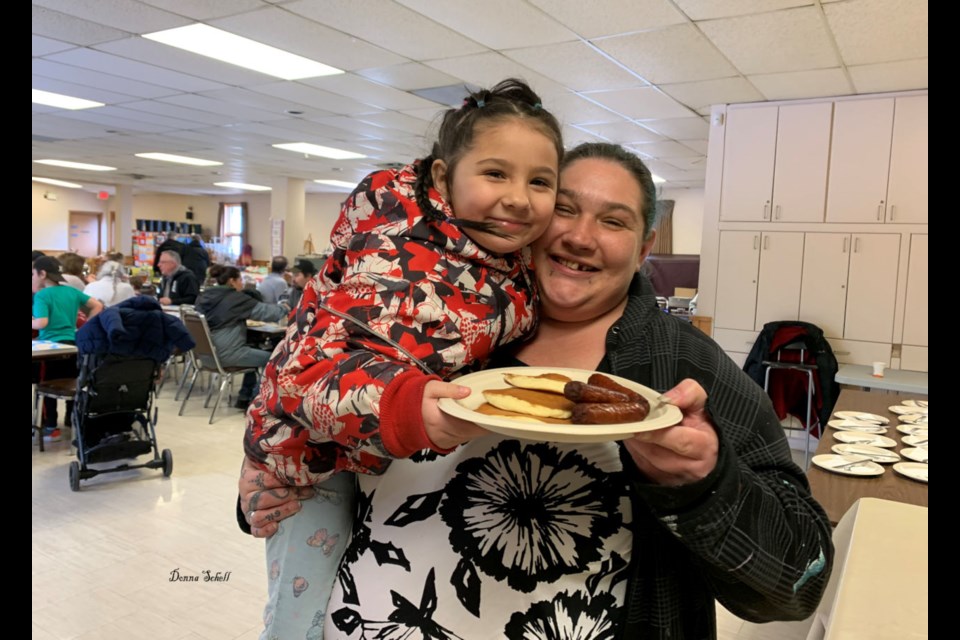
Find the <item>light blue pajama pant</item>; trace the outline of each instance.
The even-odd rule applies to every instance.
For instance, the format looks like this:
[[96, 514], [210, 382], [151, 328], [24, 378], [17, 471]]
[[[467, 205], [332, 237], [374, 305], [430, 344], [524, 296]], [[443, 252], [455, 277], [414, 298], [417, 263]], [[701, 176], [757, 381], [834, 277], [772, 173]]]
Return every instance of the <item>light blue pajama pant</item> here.
[[302, 508], [297, 514], [281, 521], [277, 533], [266, 540], [266, 559], [268, 575], [268, 601], [263, 613], [264, 629], [259, 640], [322, 640], [325, 612], [342, 555], [347, 544], [352, 525], [356, 479], [354, 473], [338, 473], [322, 483], [314, 486], [315, 497], [302, 501]]

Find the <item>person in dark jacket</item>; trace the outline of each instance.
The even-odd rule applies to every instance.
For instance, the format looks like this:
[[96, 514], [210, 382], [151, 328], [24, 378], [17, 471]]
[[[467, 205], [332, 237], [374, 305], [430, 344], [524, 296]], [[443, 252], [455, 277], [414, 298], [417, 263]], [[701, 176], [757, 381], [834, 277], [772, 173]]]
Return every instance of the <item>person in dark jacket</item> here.
[[194, 274], [199, 285], [203, 285], [206, 280], [210, 259], [207, 251], [198, 235], [194, 234], [187, 243], [170, 238], [157, 247], [154, 270], [160, 271], [159, 265], [160, 257], [164, 251], [175, 251], [180, 257], [182, 265]]
[[[449, 419], [445, 428], [428, 433], [436, 450], [393, 461], [381, 476], [361, 475], [354, 528], [329, 604], [319, 603], [316, 627], [328, 637], [346, 637], [352, 627], [371, 632], [390, 623], [398, 634], [428, 626], [437, 637], [519, 638], [567, 625], [585, 638], [698, 640], [716, 638], [716, 603], [748, 621], [801, 620], [814, 613], [830, 576], [834, 554], [829, 520], [812, 496], [804, 472], [793, 462], [787, 441], [768, 397], [709, 337], [678, 318], [660, 312], [650, 280], [635, 272], [652, 249], [655, 190], [648, 168], [634, 155], [617, 145], [590, 143], [575, 148], [564, 157], [554, 221], [533, 247], [541, 304], [541, 325], [533, 339], [497, 356], [491, 366], [567, 367], [611, 373], [642, 384], [682, 410], [683, 418], [676, 426], [638, 433], [621, 442], [533, 442], [497, 435], [469, 422]], [[250, 464], [243, 469], [239, 519], [257, 536], [270, 536], [282, 518], [301, 509], [291, 497], [310, 498], [302, 488], [279, 492], [277, 479]]]
[[[210, 269], [210, 277], [217, 284], [205, 288], [196, 299], [195, 309], [204, 315], [211, 330], [214, 345], [222, 365], [244, 367], [248, 366], [263, 367], [269, 359], [270, 352], [247, 345], [247, 319], [268, 322], [277, 322], [285, 319], [289, 308], [283, 305], [259, 302], [243, 291], [243, 281], [239, 270], [235, 266], [213, 265]], [[244, 375], [236, 406], [245, 409], [256, 392], [257, 374], [250, 372]]]
[[159, 268], [163, 276], [160, 285], [160, 294], [159, 303], [169, 305], [194, 304], [199, 293], [199, 284], [194, 273], [182, 266], [180, 254], [172, 250], [168, 250], [161, 254], [158, 262]]

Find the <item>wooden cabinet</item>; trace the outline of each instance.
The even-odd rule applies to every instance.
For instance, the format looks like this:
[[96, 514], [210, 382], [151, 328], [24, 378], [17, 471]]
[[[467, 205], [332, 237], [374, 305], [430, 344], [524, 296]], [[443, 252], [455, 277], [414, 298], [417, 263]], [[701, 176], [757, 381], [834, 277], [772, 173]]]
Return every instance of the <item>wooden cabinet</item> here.
[[722, 181], [720, 219], [727, 221], [823, 222], [832, 112], [832, 103], [822, 103], [734, 109], [728, 110], [724, 150], [724, 171]]
[[906, 299], [902, 340], [903, 345], [928, 346], [928, 234], [915, 234], [911, 236], [906, 291]]
[[887, 212], [886, 221], [892, 223], [928, 223], [928, 95], [896, 98], [887, 198]]
[[799, 318], [821, 327], [828, 338], [884, 343], [891, 344], [895, 302], [900, 238], [899, 234], [866, 234], [806, 233], [803, 265], [803, 283], [801, 288]]
[[716, 326], [731, 329], [760, 331], [765, 323], [778, 320], [796, 320], [798, 315], [804, 233], [776, 232], [769, 233], [728, 231], [721, 233], [716, 311], [714, 315]]
[[826, 222], [883, 222], [885, 218], [885, 206], [894, 110], [894, 98], [835, 102], [834, 107], [833, 132], [830, 156], [829, 182], [826, 205]]

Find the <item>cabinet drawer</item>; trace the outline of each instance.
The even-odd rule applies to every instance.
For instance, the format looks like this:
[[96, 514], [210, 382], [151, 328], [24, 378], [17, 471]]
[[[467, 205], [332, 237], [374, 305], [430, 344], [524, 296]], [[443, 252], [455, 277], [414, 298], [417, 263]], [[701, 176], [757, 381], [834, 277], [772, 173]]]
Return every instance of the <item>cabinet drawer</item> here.
[[725, 329], [714, 326], [714, 332], [713, 339], [727, 352], [737, 352], [748, 354], [751, 350], [759, 334], [759, 331], [750, 331], [731, 329]]
[[920, 371], [924, 372], [928, 372], [928, 348], [924, 347], [903, 345], [901, 351], [901, 359], [900, 368], [904, 370]]
[[892, 344], [888, 343], [882, 343], [846, 340], [829, 338], [829, 342], [839, 364], [854, 364], [869, 365], [876, 361], [883, 361], [890, 366]]

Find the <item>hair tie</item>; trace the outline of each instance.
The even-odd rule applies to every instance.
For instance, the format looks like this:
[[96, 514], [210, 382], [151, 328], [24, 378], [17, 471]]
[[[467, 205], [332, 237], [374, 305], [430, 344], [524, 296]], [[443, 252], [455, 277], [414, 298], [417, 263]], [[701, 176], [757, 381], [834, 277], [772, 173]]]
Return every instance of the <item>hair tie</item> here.
[[483, 99], [479, 99], [475, 101], [478, 108], [482, 108], [485, 106], [485, 102]]
[[542, 107], [541, 103], [539, 102], [537, 102], [532, 105], [532, 109], [536, 111], [536, 110], [540, 110]]

